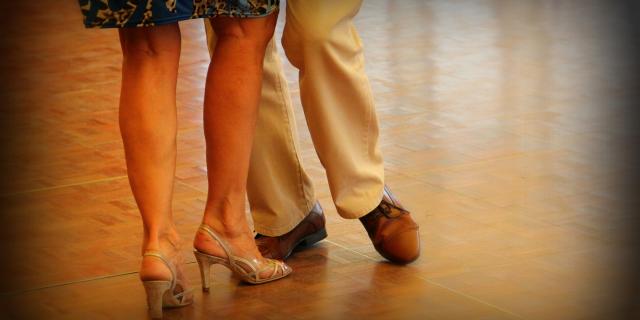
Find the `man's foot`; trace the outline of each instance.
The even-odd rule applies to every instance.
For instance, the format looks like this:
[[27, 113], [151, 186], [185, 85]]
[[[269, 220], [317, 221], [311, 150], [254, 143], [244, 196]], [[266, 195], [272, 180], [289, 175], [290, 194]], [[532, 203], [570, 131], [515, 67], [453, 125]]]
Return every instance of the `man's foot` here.
[[297, 226], [287, 233], [283, 235], [275, 237], [270, 237], [257, 234], [255, 241], [257, 246], [264, 257], [280, 260], [284, 260], [290, 256], [295, 249], [306, 248], [327, 237], [325, 226], [325, 218], [320, 204], [316, 202], [316, 204], [305, 218]]
[[366, 215], [360, 218], [361, 223], [363, 224], [375, 248], [383, 257], [392, 262], [402, 264], [407, 264], [417, 259], [420, 254], [420, 244], [418, 226], [407, 211], [393, 195], [385, 184], [383, 198], [381, 202], [376, 208]]

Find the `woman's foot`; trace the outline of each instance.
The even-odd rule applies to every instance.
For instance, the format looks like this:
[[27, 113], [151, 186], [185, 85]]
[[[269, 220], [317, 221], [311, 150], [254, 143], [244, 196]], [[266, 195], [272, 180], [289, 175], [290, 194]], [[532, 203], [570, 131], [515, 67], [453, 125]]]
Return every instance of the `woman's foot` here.
[[[266, 266], [272, 266], [274, 261], [263, 257], [260, 252], [255, 243], [254, 236], [245, 222], [226, 226], [215, 220], [204, 223], [204, 225], [211, 229], [223, 242], [232, 255], [255, 263], [257, 268], [260, 272], [258, 274], [260, 278], [264, 279], [276, 277], [283, 277], [292, 271], [286, 264], [279, 262], [282, 266], [280, 269], [271, 268]], [[212, 256], [227, 259], [228, 257], [227, 252], [217, 240], [203, 228], [199, 228], [194, 239], [194, 248], [199, 252]]]
[[[209, 226], [214, 232], [225, 240], [235, 255], [245, 257], [255, 257], [262, 260], [263, 258], [255, 244], [253, 237], [253, 233], [247, 228], [237, 227], [225, 227], [214, 221], [205, 224]], [[204, 253], [219, 257], [226, 258], [227, 256], [225, 251], [215, 239], [203, 232], [197, 231], [194, 240], [194, 248]]]
[[[186, 296], [185, 301], [192, 299], [191, 293], [187, 291], [190, 285], [184, 270], [185, 259], [181, 251], [182, 246], [182, 242], [179, 236], [175, 230], [171, 230], [161, 236], [157, 239], [146, 239], [143, 244], [143, 253], [156, 252], [163, 256], [171, 264], [175, 270], [175, 274], [176, 286], [174, 290], [174, 295], [185, 291]], [[142, 281], [165, 280], [172, 280], [172, 272], [169, 267], [160, 259], [153, 256], [143, 255], [139, 274]]]

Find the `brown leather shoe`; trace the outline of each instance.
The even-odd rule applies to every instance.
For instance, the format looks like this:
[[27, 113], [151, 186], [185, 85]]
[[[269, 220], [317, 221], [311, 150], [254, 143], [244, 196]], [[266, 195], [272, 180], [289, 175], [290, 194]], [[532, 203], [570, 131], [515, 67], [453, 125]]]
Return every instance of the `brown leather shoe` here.
[[290, 256], [294, 250], [306, 248], [327, 237], [325, 226], [325, 219], [321, 205], [317, 202], [309, 213], [294, 229], [283, 235], [275, 237], [269, 237], [258, 234], [255, 240], [259, 250], [265, 258], [284, 260]]
[[375, 248], [383, 257], [392, 262], [403, 264], [409, 263], [417, 259], [420, 254], [420, 244], [418, 226], [409, 213], [393, 195], [385, 184], [383, 198], [380, 204], [376, 208], [366, 215], [360, 218]]

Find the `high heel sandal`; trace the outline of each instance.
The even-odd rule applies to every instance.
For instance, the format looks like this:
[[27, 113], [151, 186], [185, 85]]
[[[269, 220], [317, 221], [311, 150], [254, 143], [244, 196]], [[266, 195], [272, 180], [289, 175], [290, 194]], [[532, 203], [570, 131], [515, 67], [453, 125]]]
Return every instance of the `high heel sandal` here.
[[[233, 255], [227, 243], [211, 229], [208, 225], [202, 224], [198, 231], [203, 231], [220, 244], [227, 256], [227, 258], [218, 257], [204, 253], [194, 249], [194, 254], [199, 266], [202, 279], [202, 285], [203, 291], [208, 291], [210, 284], [210, 269], [213, 264], [221, 264], [228, 268], [246, 282], [253, 284], [260, 284], [280, 279], [290, 274], [292, 271], [288, 265], [281, 261], [270, 259], [265, 259], [267, 263], [262, 263], [255, 259], [250, 260]], [[267, 278], [260, 275], [269, 270], [273, 270]]]
[[[153, 318], [162, 318], [163, 308], [172, 308], [185, 306], [191, 304], [194, 300], [187, 295], [191, 290], [186, 288], [183, 284], [181, 280], [177, 278], [176, 270], [172, 263], [168, 260], [158, 251], [147, 251], [142, 255], [156, 258], [160, 260], [168, 267], [171, 272], [171, 280], [143, 280], [142, 282], [146, 292], [150, 316]], [[174, 293], [177, 285], [182, 289], [182, 292]]]

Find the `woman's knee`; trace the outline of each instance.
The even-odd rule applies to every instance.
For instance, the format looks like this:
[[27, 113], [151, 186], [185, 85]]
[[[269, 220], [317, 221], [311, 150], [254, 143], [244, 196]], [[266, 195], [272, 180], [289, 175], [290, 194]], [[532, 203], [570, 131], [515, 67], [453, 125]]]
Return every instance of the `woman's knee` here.
[[138, 28], [124, 28], [119, 30], [120, 39], [123, 55], [129, 58], [142, 58], [146, 59], [153, 58], [161, 58], [165, 59], [171, 57], [179, 57], [181, 41], [180, 32], [176, 23], [171, 25], [164, 25], [152, 27]]
[[211, 19], [211, 23], [215, 33], [219, 40], [228, 39], [236, 41], [240, 40], [246, 43], [253, 44], [265, 47], [273, 36], [278, 14], [274, 13], [268, 16], [259, 18], [243, 18], [221, 17], [216, 17]]

